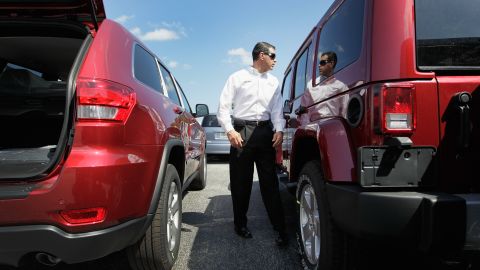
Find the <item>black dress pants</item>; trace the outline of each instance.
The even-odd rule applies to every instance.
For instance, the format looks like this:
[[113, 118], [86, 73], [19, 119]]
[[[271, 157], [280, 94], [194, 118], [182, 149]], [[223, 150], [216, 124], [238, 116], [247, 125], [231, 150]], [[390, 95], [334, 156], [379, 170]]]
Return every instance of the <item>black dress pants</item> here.
[[236, 131], [240, 133], [244, 142], [243, 148], [239, 149], [231, 147], [230, 152], [230, 184], [234, 215], [234, 222], [235, 226], [240, 227], [246, 226], [247, 222], [247, 216], [253, 180], [254, 166], [256, 163], [262, 199], [267, 211], [269, 219], [275, 231], [284, 232], [285, 228], [284, 212], [281, 200], [275, 166], [275, 150], [272, 146], [273, 133], [271, 124], [261, 126], [249, 125], [240, 126], [234, 125]]

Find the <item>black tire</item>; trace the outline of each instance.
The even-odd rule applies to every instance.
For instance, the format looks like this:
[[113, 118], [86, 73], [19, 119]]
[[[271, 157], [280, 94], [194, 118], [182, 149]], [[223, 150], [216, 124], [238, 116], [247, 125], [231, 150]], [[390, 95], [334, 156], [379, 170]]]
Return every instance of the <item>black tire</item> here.
[[302, 256], [302, 263], [305, 269], [328, 269], [330, 270], [343, 269], [345, 257], [344, 255], [345, 239], [344, 235], [334, 223], [328, 207], [324, 178], [320, 166], [320, 160], [307, 162], [300, 172], [297, 191], [298, 211], [298, 232], [297, 236], [300, 252]]
[[177, 171], [173, 165], [168, 164], [162, 186], [161, 194], [155, 215], [153, 219], [152, 223], [143, 236], [137, 243], [127, 249], [128, 260], [132, 269], [139, 270], [166, 270], [172, 268], [178, 255], [180, 244], [180, 239], [182, 219], [182, 201], [180, 181]]
[[199, 166], [199, 170], [198, 175], [190, 184], [189, 189], [194, 190], [202, 190], [206, 187], [207, 181], [207, 155], [206, 152], [202, 158], [201, 158]]

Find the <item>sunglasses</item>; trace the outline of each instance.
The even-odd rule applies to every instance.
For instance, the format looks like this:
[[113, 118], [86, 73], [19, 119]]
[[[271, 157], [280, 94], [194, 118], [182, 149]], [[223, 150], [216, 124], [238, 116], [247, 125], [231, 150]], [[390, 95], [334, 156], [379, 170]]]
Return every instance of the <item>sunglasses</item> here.
[[331, 63], [333, 61], [329, 60], [322, 60], [318, 63], [322, 66], [323, 66], [327, 64], [327, 63]]
[[264, 54], [269, 56], [272, 60], [275, 60], [276, 56], [276, 54], [274, 53], [264, 52]]

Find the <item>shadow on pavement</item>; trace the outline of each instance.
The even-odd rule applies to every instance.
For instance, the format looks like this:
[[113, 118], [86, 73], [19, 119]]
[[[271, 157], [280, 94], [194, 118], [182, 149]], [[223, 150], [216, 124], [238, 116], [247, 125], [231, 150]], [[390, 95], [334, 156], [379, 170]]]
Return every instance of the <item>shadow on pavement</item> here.
[[[183, 212], [184, 231], [181, 237], [190, 231], [196, 231], [186, 269], [296, 269], [301, 269], [299, 256], [297, 252], [297, 244], [295, 238], [295, 206], [294, 198], [280, 184], [282, 198], [285, 210], [287, 227], [290, 242], [288, 247], [280, 248], [275, 244], [275, 234], [267, 216], [265, 208], [261, 199], [258, 182], [254, 180], [248, 215], [248, 226], [253, 235], [253, 239], [244, 239], [234, 234], [232, 206], [230, 195], [219, 195], [210, 197], [208, 205], [204, 212]], [[179, 270], [186, 266], [177, 265]]]

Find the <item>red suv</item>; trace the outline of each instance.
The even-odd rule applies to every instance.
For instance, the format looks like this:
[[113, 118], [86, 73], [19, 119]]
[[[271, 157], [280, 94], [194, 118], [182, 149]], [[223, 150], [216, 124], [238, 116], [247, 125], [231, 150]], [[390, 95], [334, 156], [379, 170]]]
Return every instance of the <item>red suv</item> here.
[[286, 101], [284, 111], [287, 121], [283, 154], [283, 164], [287, 169], [289, 184], [297, 186], [299, 236], [304, 265], [309, 269], [340, 269], [353, 263], [348, 251], [352, 248], [352, 239], [373, 243], [384, 242], [433, 255], [451, 259], [467, 253], [480, 251], [480, 186], [479, 173], [476, 169], [480, 162], [480, 22], [478, 1], [464, 0], [412, 0], [396, 1], [374, 0], [336, 0], [307, 37], [286, 70], [282, 91]]
[[59, 262], [74, 263], [96, 259], [116, 251], [125, 249], [133, 269], [170, 269], [178, 254], [181, 226], [181, 193], [190, 186], [196, 189], [204, 189], [206, 181], [205, 134], [194, 117], [208, 115], [208, 106], [200, 104], [196, 106], [196, 114], [192, 111], [178, 82], [157, 57], [139, 40], [116, 22], [106, 19], [102, 0], [78, 0], [74, 1], [0, 1], [0, 121], [1, 125], [0, 146], [0, 264], [18, 266], [23, 258], [32, 257], [50, 266]]

